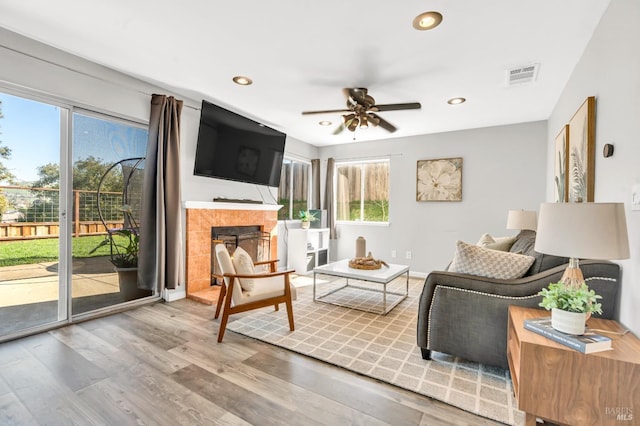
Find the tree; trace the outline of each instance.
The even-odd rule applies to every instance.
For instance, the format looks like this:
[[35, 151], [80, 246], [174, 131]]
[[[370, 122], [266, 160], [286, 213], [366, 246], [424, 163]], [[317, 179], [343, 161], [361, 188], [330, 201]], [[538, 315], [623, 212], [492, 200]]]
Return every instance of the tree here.
[[[111, 165], [104, 162], [99, 158], [91, 156], [77, 161], [73, 165], [73, 189], [81, 190], [96, 191], [101, 178]], [[38, 171], [39, 179], [31, 186], [34, 188], [59, 188], [59, 179], [60, 173], [58, 164], [49, 163], [38, 167]], [[123, 186], [123, 181], [122, 170], [119, 168], [113, 168], [105, 178], [102, 188], [102, 192], [122, 192]]]
[[[74, 162], [73, 175], [73, 189], [97, 190], [100, 180], [107, 170], [112, 165], [104, 163], [102, 159], [91, 156], [84, 159]], [[119, 168], [113, 168], [105, 178], [101, 190], [104, 192], [122, 192], [123, 188], [123, 181], [122, 170]]]
[[[7, 167], [0, 161], [0, 182], [6, 181], [10, 184], [14, 183], [15, 177]], [[2, 140], [0, 140], [0, 158], [2, 159], [9, 160], [11, 156], [11, 149], [6, 146], [2, 146]], [[3, 118], [2, 109], [2, 102], [0, 99], [0, 119]]]
[[60, 174], [59, 165], [54, 163], [48, 163], [37, 168], [39, 179], [33, 183], [32, 188], [59, 188], [59, 178]]

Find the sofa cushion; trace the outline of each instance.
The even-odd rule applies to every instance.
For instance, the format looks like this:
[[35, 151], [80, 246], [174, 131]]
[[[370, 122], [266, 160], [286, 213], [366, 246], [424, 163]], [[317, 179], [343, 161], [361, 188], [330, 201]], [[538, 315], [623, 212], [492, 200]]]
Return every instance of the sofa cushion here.
[[516, 240], [509, 251], [513, 253], [520, 253], [526, 255], [533, 256], [535, 260], [525, 275], [526, 276], [534, 275], [538, 273], [569, 262], [568, 258], [545, 254], [534, 251], [536, 232], [529, 230], [524, 230], [517, 235]]
[[463, 273], [492, 278], [503, 279], [513, 279], [522, 277], [528, 270], [535, 260], [534, 257], [525, 255], [489, 249], [466, 243], [459, 240], [456, 244], [456, 251], [452, 262], [449, 268], [449, 272], [454, 272]]
[[486, 233], [481, 236], [480, 240], [475, 244], [479, 246], [496, 250], [505, 251], [509, 251], [512, 246], [516, 240], [516, 236], [500, 237], [494, 237], [487, 233]]

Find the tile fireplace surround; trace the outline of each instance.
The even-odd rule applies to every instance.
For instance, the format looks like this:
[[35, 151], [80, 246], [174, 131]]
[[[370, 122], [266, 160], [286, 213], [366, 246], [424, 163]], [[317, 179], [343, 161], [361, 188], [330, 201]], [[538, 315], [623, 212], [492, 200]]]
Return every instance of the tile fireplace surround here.
[[277, 211], [282, 207], [279, 205], [188, 201], [183, 204], [186, 211], [186, 293], [187, 297], [205, 303], [212, 304], [217, 301], [217, 291], [211, 289], [211, 228], [221, 226], [245, 226], [256, 225], [260, 226], [262, 231], [270, 233], [270, 259], [277, 259]]

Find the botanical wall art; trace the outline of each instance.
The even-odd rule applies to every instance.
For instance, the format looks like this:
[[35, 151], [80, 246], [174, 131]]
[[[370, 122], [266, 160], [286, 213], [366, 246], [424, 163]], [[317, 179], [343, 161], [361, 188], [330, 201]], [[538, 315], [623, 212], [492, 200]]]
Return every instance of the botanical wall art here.
[[565, 125], [559, 134], [555, 137], [554, 166], [554, 202], [564, 202], [568, 201], [568, 171], [568, 159], [569, 125]]
[[417, 163], [417, 190], [416, 201], [462, 201], [462, 158], [447, 158], [443, 159], [419, 160]]
[[569, 126], [569, 162], [568, 201], [573, 202], [592, 202], [594, 198], [595, 174], [595, 97], [588, 97], [580, 107], [570, 121]]

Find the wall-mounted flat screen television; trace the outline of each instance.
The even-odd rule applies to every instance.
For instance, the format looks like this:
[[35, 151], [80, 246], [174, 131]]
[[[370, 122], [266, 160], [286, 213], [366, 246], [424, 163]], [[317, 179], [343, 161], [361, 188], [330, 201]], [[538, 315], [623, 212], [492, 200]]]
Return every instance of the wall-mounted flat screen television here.
[[213, 104], [203, 100], [202, 104], [199, 131], [196, 150], [194, 175], [210, 177], [277, 187], [279, 184], [284, 153], [286, 134]]

